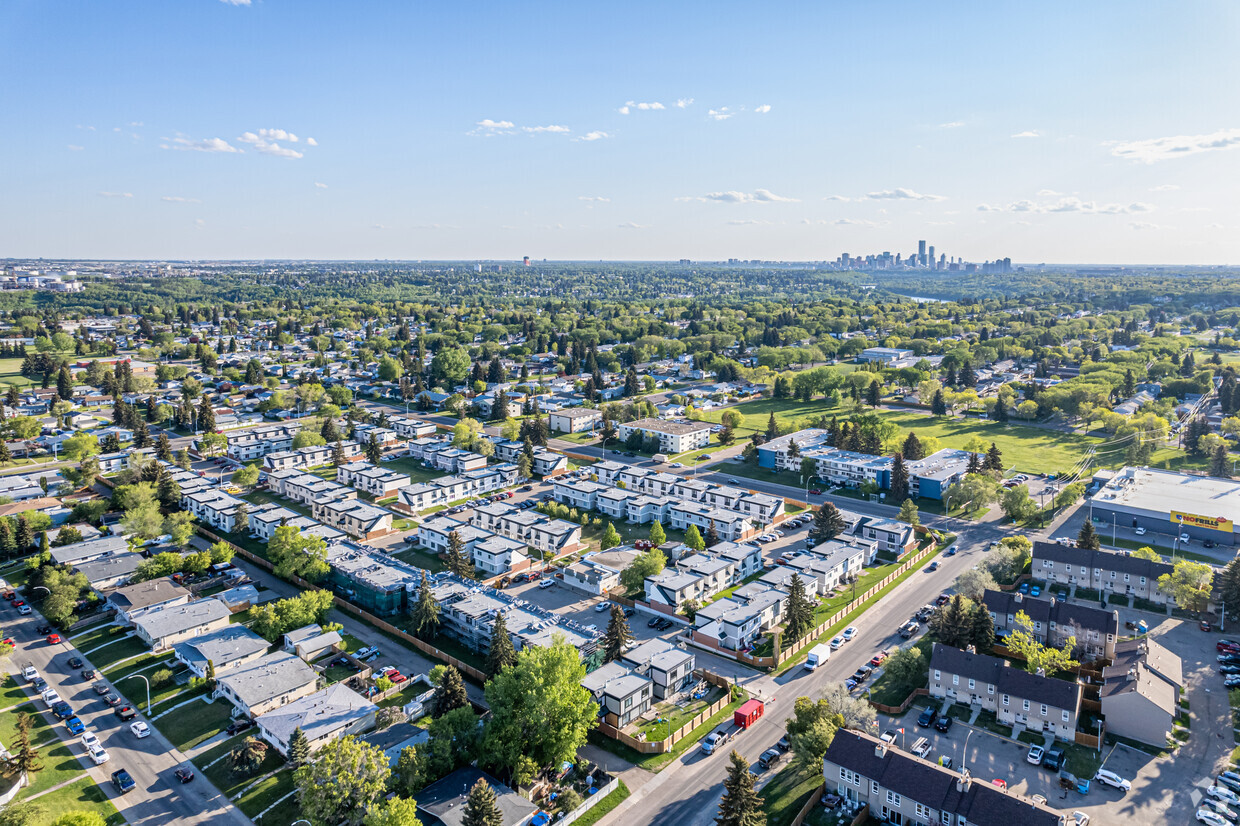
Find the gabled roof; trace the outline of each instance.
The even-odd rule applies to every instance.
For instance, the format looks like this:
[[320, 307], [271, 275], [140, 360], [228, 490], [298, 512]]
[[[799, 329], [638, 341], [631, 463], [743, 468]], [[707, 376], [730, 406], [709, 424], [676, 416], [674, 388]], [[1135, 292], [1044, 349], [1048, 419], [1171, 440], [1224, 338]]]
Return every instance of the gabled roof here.
[[1099, 550], [1084, 549], [1055, 543], [1036, 541], [1033, 546], [1032, 557], [1035, 561], [1041, 559], [1083, 567], [1091, 570], [1096, 569], [1146, 577], [1148, 581], [1155, 581], [1163, 574], [1170, 574], [1174, 570], [1171, 565], [1142, 558]]
[[1001, 658], [966, 651], [939, 643], [933, 643], [930, 668], [974, 679], [980, 683], [993, 684], [999, 692], [1060, 709], [1075, 710], [1080, 705], [1081, 689], [1079, 684], [1027, 672], [1020, 668], [1011, 667]]
[[301, 728], [311, 742], [330, 735], [359, 721], [376, 712], [378, 707], [341, 683], [337, 683], [329, 687], [293, 701], [277, 709], [259, 715], [256, 720], [264, 730], [282, 742], [288, 743], [297, 728]]

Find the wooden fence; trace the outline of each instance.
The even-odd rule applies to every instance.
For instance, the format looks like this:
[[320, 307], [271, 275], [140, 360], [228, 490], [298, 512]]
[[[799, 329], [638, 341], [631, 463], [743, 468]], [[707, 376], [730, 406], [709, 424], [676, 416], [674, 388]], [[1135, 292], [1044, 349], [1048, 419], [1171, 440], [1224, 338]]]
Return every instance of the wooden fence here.
[[[485, 683], [487, 676], [479, 669], [452, 656], [338, 596], [333, 595], [333, 600], [336, 606], [420, 651], [458, 669], [462, 674], [480, 684]], [[215, 534], [202, 526], [196, 526], [199, 534], [215, 542], [223, 541], [233, 548], [234, 552], [249, 561], [269, 571], [274, 572], [274, 566], [267, 560]], [[325, 590], [319, 586], [294, 576], [287, 579], [305, 590]]]
[[877, 711], [891, 715], [902, 715], [918, 697], [929, 695], [928, 688], [922, 688], [916, 688], [897, 706], [891, 706], [874, 702], [871, 698], [869, 701], [870, 705]]
[[639, 739], [631, 736], [611, 725], [600, 721], [598, 731], [618, 741], [643, 754], [656, 754], [670, 751], [676, 743], [683, 739], [704, 722], [719, 712], [731, 702], [730, 683], [726, 678], [703, 669], [694, 672], [698, 678], [725, 689], [726, 693], [687, 723], [671, 732], [669, 736], [660, 740]]
[[801, 826], [825, 793], [826, 786], [825, 782], [814, 790], [791, 823], [790, 826]]

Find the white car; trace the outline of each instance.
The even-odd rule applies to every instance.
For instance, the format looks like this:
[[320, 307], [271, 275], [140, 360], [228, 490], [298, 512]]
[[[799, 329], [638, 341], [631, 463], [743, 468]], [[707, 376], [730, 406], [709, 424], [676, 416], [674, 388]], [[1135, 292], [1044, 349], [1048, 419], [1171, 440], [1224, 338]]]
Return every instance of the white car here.
[[1240, 797], [1230, 790], [1216, 785], [1213, 785], [1206, 789], [1206, 795], [1213, 798], [1224, 802], [1231, 806], [1235, 806], [1240, 805]]
[[554, 586], [554, 580], [549, 578], [544, 578], [539, 581], [538, 588], [543, 589], [549, 588]]
[[595, 612], [601, 613], [610, 610], [610, 602], [604, 601], [598, 604], [594, 607]]
[[96, 745], [88, 749], [88, 754], [93, 762], [98, 766], [109, 761], [110, 756], [106, 750], [100, 745]]
[[144, 722], [138, 721], [131, 724], [130, 729], [135, 736], [140, 739], [150, 736], [151, 732], [149, 726]]
[[833, 650], [837, 650], [843, 646], [845, 641], [842, 636], [835, 636], [830, 642], [830, 648]]
[[1196, 820], [1200, 823], [1206, 824], [1208, 826], [1231, 826], [1230, 822], [1221, 815], [1204, 807], [1197, 810], [1196, 815]]
[[24, 668], [22, 673], [25, 680], [32, 682], [37, 679], [39, 675], [35, 667], [31, 664], [27, 664]]
[[100, 743], [96, 735], [92, 732], [87, 731], [80, 736], [80, 741], [87, 750], [100, 746]]
[[1147, 529], [1143, 527], [1138, 527], [1134, 529], [1135, 535], [1141, 536], [1146, 535]]
[[1126, 792], [1130, 791], [1131, 785], [1130, 781], [1121, 777], [1117, 774], [1108, 770], [1102, 769], [1097, 772], [1094, 779], [1098, 782]]
[[1201, 808], [1206, 809], [1214, 813], [1221, 815], [1229, 820], [1234, 821], [1240, 816], [1237, 812], [1220, 801], [1203, 798], [1200, 805]]
[[850, 641], [857, 635], [858, 631], [855, 626], [849, 626], [842, 632], [842, 636], [845, 642]]
[[19, 614], [24, 616], [32, 613], [32, 608], [28, 605], [23, 605], [18, 607]]
[[1030, 747], [1026, 757], [1027, 762], [1034, 765], [1040, 765], [1044, 754], [1044, 749], [1040, 746], [1035, 745]]
[[1179, 536], [1179, 540], [1184, 543], [1190, 542], [1190, 538], [1189, 534], [1185, 533], [1181, 533]]
[[1072, 822], [1077, 826], [1088, 826], [1090, 819], [1089, 815], [1080, 811], [1075, 811], [1071, 813]]
[[52, 689], [48, 689], [42, 694], [42, 698], [49, 708], [60, 702], [60, 698], [56, 691]]

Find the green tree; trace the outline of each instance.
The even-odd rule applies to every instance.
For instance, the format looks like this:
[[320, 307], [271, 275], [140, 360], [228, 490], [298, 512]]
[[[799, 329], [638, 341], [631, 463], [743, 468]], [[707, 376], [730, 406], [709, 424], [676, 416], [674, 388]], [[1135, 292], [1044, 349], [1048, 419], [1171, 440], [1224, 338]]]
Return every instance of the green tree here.
[[68, 812], [59, 816], [52, 822], [51, 826], [106, 826], [107, 822], [100, 813], [93, 811], [76, 810]]
[[516, 664], [516, 652], [508, 632], [503, 612], [497, 612], [492, 627], [486, 662], [486, 671], [489, 676], [493, 677], [504, 669]]
[[31, 740], [30, 731], [32, 724], [32, 719], [30, 715], [23, 711], [16, 712], [15, 725], [16, 732], [14, 741], [9, 751], [9, 756], [6, 762], [6, 767], [12, 772], [19, 774], [24, 773], [30, 777], [43, 770], [44, 766]]
[[971, 625], [969, 641], [978, 653], [988, 653], [992, 650], [995, 639], [995, 629], [992, 617], [984, 604], [979, 603], [974, 605], [971, 621]]
[[231, 770], [234, 774], [245, 775], [253, 774], [264, 761], [269, 748], [267, 743], [255, 737], [246, 737], [242, 743], [232, 749], [229, 756]]
[[649, 534], [649, 541], [656, 547], [663, 545], [667, 541], [666, 534], [661, 523], [656, 520], [652, 522]]
[[368, 810], [382, 798], [391, 772], [388, 759], [382, 749], [349, 735], [329, 742], [318, 750], [312, 762], [296, 769], [294, 775], [301, 812], [313, 822], [327, 824], [360, 824]]
[[699, 552], [704, 551], [706, 547], [706, 543], [699, 530], [696, 525], [691, 524], [685, 531], [685, 544], [692, 549]]
[[412, 799], [399, 797], [393, 797], [376, 803], [368, 810], [363, 821], [363, 826], [421, 826], [421, 822], [418, 816], [418, 807], [416, 801]]
[[0, 810], [0, 826], [33, 826], [45, 822], [46, 808], [40, 801], [36, 800], [21, 802], [13, 801]]
[[290, 737], [288, 751], [288, 760], [292, 766], [297, 767], [305, 764], [309, 760], [310, 754], [310, 744], [308, 739], [303, 730], [298, 725]]
[[787, 606], [785, 610], [786, 634], [790, 641], [795, 642], [804, 637], [813, 627], [814, 603], [808, 596], [803, 578], [799, 574], [791, 577], [788, 583], [788, 591]]
[[1144, 546], [1134, 551], [1131, 554], [1134, 558], [1147, 560], [1155, 562], [1163, 562], [1163, 557], [1157, 552], [1148, 546]]
[[237, 486], [243, 488], [249, 488], [254, 486], [258, 482], [260, 474], [260, 470], [257, 464], [251, 464], [238, 469], [232, 474], [231, 479], [232, 483]]
[[409, 746], [402, 749], [393, 773], [392, 781], [395, 788], [399, 793], [410, 796], [421, 790], [427, 782], [427, 768], [426, 763], [417, 747]]
[[1100, 549], [1101, 543], [1090, 521], [1086, 519], [1078, 533], [1077, 544], [1078, 548], [1094, 550]]
[[997, 590], [998, 586], [992, 573], [987, 569], [978, 567], [965, 570], [954, 581], [953, 586], [956, 592], [965, 596], [974, 601], [980, 601], [986, 590]]
[[834, 539], [846, 530], [847, 526], [843, 515], [835, 505], [828, 502], [822, 504], [815, 513], [811, 533], [818, 542], [826, 542]]
[[1177, 605], [1183, 610], [1194, 611], [1203, 611], [1210, 595], [1213, 578], [1213, 568], [1208, 564], [1186, 559], [1178, 559], [1175, 563], [1172, 573], [1161, 575], [1158, 580], [1158, 589], [1172, 597]]
[[435, 599], [432, 591], [429, 577], [424, 576], [419, 588], [418, 599], [413, 608], [411, 625], [415, 636], [423, 640], [432, 640], [438, 633], [440, 607]]
[[88, 457], [98, 455], [100, 451], [100, 446], [96, 437], [88, 433], [81, 433], [67, 439], [62, 443], [60, 453], [63, 460], [80, 463]]
[[462, 818], [462, 826], [504, 826], [504, 818], [499, 808], [494, 791], [485, 780], [480, 778], [468, 792]]
[[716, 826], [766, 826], [766, 816], [762, 809], [763, 800], [755, 788], [755, 777], [750, 771], [750, 764], [734, 749], [730, 755], [730, 765], [724, 783], [724, 793], [719, 806], [719, 813], [715, 820]]
[[[121, 527], [125, 534], [138, 536], [143, 539], [153, 539], [159, 536], [163, 527], [164, 519], [157, 505], [149, 502], [127, 510], [121, 521]], [[29, 547], [21, 543], [20, 529], [19, 525], [18, 545], [24, 547]]]
[[900, 507], [899, 513], [897, 517], [899, 521], [905, 522], [907, 524], [914, 526], [920, 525], [920, 518], [918, 509], [915, 503], [910, 499], [905, 499]]
[[904, 459], [903, 455], [897, 452], [893, 458], [889, 488], [890, 494], [889, 498], [893, 501], [903, 501], [909, 498], [910, 490], [910, 482], [908, 466]]
[[611, 522], [608, 522], [605, 530], [600, 540], [600, 550], [607, 550], [617, 546], [621, 543], [620, 536]]
[[974, 602], [958, 593], [945, 604], [938, 607], [932, 615], [929, 624], [930, 630], [939, 641], [946, 645], [961, 648], [968, 644], [971, 636]]
[[448, 547], [446, 563], [448, 570], [460, 577], [468, 579], [473, 579], [474, 566], [466, 555], [464, 541], [459, 532], [454, 530], [449, 533], [448, 540]]
[[646, 578], [659, 574], [666, 567], [666, 554], [657, 546], [636, 556], [627, 568], [621, 572], [620, 579], [627, 592], [635, 592], [643, 590]]
[[794, 705], [794, 715], [786, 721], [788, 740], [798, 768], [804, 776], [821, 774], [823, 758], [837, 731], [845, 726], [845, 720], [826, 699], [815, 701], [803, 696], [796, 699]]
[[530, 646], [519, 652], [517, 664], [494, 677], [485, 687], [486, 698], [492, 714], [484, 736], [484, 752], [490, 761], [514, 772], [524, 756], [536, 767], [554, 766], [573, 759], [597, 720], [598, 708], [589, 691], [580, 684], [586, 672], [576, 649], [557, 634], [550, 647]]
[[441, 716], [456, 709], [470, 706], [467, 691], [460, 671], [453, 666], [447, 664], [440, 673], [441, 674], [436, 696], [436, 716]]
[[1039, 507], [1037, 502], [1031, 498], [1027, 486], [1023, 485], [1019, 485], [1006, 489], [1000, 496], [1000, 507], [1004, 514], [1015, 523], [1027, 521], [1037, 514]]
[[326, 440], [318, 433], [307, 430], [302, 430], [295, 435], [292, 443], [293, 449], [299, 449], [304, 447], [323, 446], [326, 444]]
[[884, 673], [889, 680], [903, 691], [925, 686], [927, 681], [929, 664], [920, 648], [912, 646], [899, 649], [889, 657], [884, 666]]
[[302, 533], [298, 527], [285, 525], [277, 527], [267, 545], [268, 557], [273, 564], [276, 575], [286, 579], [296, 576], [313, 583], [321, 580], [329, 574], [330, 568], [326, 560], [326, 544], [322, 537]]
[[602, 639], [605, 660], [609, 662], [617, 660], [621, 657], [627, 648], [635, 640], [621, 606], [613, 601], [611, 605], [608, 625]]
[[1226, 444], [1218, 444], [1214, 449], [1211, 460], [1209, 474], [1214, 477], [1225, 478], [1230, 478], [1230, 464]]
[[1041, 672], [1048, 675], [1060, 671], [1065, 671], [1076, 667], [1079, 663], [1072, 659], [1072, 653], [1076, 646], [1076, 639], [1074, 635], [1067, 638], [1062, 648], [1056, 648], [1045, 645], [1035, 638], [1033, 620], [1023, 611], [1018, 611], [1015, 620], [1016, 629], [1011, 631], [1006, 639], [1005, 645], [1011, 651], [1024, 657], [1026, 669], [1032, 673]]

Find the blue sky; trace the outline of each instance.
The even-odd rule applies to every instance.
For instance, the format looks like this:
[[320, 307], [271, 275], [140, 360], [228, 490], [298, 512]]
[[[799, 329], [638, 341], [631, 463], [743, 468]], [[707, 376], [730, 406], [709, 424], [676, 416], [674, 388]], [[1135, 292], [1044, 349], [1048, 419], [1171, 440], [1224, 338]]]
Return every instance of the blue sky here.
[[1021, 262], [1237, 263], [1240, 248], [1240, 114], [1240, 7], [1231, 2], [851, 3], [461, 3], [175, 0], [80, 2], [9, 0], [0, 7], [5, 129], [0, 134], [0, 239], [6, 256], [131, 258], [694, 259], [747, 258], [809, 260], [886, 250], [908, 253], [924, 237], [941, 252], [975, 261], [1007, 256]]

